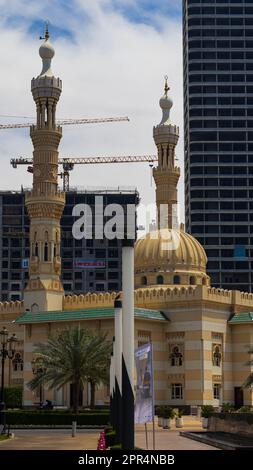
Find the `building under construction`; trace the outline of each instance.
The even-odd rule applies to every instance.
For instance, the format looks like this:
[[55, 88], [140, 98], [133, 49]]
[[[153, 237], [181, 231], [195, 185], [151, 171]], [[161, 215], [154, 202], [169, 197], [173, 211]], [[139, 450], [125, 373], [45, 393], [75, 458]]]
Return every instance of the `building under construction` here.
[[[103, 196], [103, 202], [104, 206], [115, 202], [125, 208], [127, 204], [138, 204], [139, 196], [136, 190], [122, 188], [107, 190], [97, 189], [93, 191], [81, 190], [71, 188], [66, 194], [66, 203], [61, 220], [61, 247], [62, 269], [61, 277], [64, 290], [66, 294], [88, 292], [117, 291], [121, 289], [121, 240], [93, 239], [73, 239], [72, 228], [74, 220], [72, 213], [73, 207], [77, 204], [87, 204], [93, 208], [96, 196]], [[0, 260], [1, 265], [0, 276], [0, 300], [23, 300], [23, 293], [28, 277], [30, 251], [29, 246], [29, 218], [25, 206], [25, 191], [0, 191]]]

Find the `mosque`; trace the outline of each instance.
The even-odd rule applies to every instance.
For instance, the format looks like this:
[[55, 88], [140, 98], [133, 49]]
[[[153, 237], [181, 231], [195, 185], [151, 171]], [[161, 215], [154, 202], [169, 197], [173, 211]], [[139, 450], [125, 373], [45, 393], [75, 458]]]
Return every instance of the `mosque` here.
[[[172, 406], [212, 404], [217, 407], [224, 402], [234, 403], [238, 406], [253, 405], [253, 389], [242, 390], [241, 385], [253, 369], [245, 363], [249, 360], [248, 349], [253, 343], [253, 294], [243, 292], [212, 288], [210, 279], [206, 272], [207, 257], [203, 248], [198, 241], [182, 229], [174, 228], [175, 220], [174, 208], [177, 202], [177, 185], [181, 170], [175, 166], [175, 151], [179, 136], [179, 128], [170, 121], [170, 112], [173, 104], [166, 83], [164, 96], [159, 100], [163, 119], [152, 131], [158, 154], [158, 166], [152, 170], [156, 188], [156, 202], [159, 214], [162, 206], [167, 205], [166, 223], [163, 228], [138, 239], [135, 245], [135, 347], [153, 341], [155, 400], [156, 404], [168, 404]], [[62, 84], [60, 79], [55, 77], [51, 69], [54, 52], [46, 29], [45, 40], [39, 51], [43, 66], [40, 75], [32, 80], [31, 87], [37, 113], [37, 123], [29, 129], [33, 145], [33, 189], [26, 193], [26, 205], [30, 220], [30, 250], [29, 281], [24, 292], [24, 301], [0, 302], [0, 327], [6, 326], [10, 332], [15, 332], [19, 340], [15, 357], [6, 369], [5, 384], [24, 384], [24, 406], [32, 406], [38, 399], [37, 392], [31, 392], [26, 385], [33, 376], [32, 367], [34, 344], [45, 341], [55, 331], [77, 323], [84, 328], [107, 331], [112, 338], [114, 330], [114, 301], [117, 293], [88, 293], [65, 296], [60, 278], [61, 270], [60, 245], [60, 221], [65, 202], [65, 193], [58, 190], [58, 148], [62, 135], [62, 129], [56, 123], [56, 107], [61, 94]], [[44, 390], [47, 399], [52, 399], [58, 406], [70, 406], [70, 385], [56, 391]], [[101, 387], [96, 394], [97, 404], [109, 403], [108, 387]], [[89, 392], [88, 388], [83, 393], [83, 404], [87, 403]], [[164, 231], [168, 234], [165, 240]]]

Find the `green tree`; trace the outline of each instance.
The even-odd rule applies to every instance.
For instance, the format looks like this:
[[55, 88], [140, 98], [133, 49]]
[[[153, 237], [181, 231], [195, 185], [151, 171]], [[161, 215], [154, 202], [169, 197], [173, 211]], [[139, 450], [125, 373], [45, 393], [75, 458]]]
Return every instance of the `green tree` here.
[[[253, 384], [253, 371], [247, 378], [244, 383], [243, 382], [242, 388], [248, 388], [252, 386]], [[249, 354], [253, 354], [253, 347], [252, 345], [248, 351]], [[252, 366], [253, 364], [253, 360], [249, 360], [246, 364]]]
[[50, 337], [46, 343], [36, 343], [34, 352], [43, 365], [44, 373], [38, 374], [28, 383], [28, 387], [33, 390], [39, 387], [42, 383], [50, 389], [59, 389], [68, 383], [72, 383], [73, 391], [73, 410], [77, 412], [79, 404], [79, 391], [84, 388], [85, 383], [92, 380], [96, 384], [102, 382], [106, 382], [108, 376], [111, 350], [112, 346], [110, 341], [107, 340], [107, 334], [100, 332], [91, 332], [77, 326], [62, 330]]

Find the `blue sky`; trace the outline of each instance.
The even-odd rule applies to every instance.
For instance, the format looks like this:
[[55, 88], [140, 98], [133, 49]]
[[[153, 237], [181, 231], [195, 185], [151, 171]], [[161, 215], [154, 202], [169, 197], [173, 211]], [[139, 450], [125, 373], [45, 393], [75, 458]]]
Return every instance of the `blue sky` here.
[[[129, 116], [131, 122], [100, 125], [76, 126], [64, 126], [59, 156], [140, 155], [157, 153], [153, 140], [153, 126], [161, 121], [159, 102], [164, 87], [164, 75], [168, 75], [173, 100], [172, 119], [182, 130], [177, 152], [183, 175], [183, 146], [182, 63], [181, 0], [11, 0], [0, 0], [0, 24], [1, 30], [0, 53], [2, 73], [0, 77], [0, 115], [32, 116], [36, 113], [30, 90], [30, 79], [40, 73], [41, 61], [38, 52], [41, 42], [39, 38], [43, 33], [45, 20], [49, 20], [50, 38], [56, 51], [52, 66], [53, 72], [63, 80], [63, 90], [57, 111], [58, 118]], [[151, 187], [150, 169], [148, 165], [140, 165], [88, 166], [75, 168], [71, 175], [71, 185], [76, 186], [138, 186], [144, 205], [154, 202], [154, 183]], [[21, 182], [24, 187], [32, 185], [31, 176], [23, 167], [13, 171], [9, 163], [10, 158], [21, 156], [31, 157], [33, 151], [28, 129], [1, 131], [0, 148], [1, 168], [0, 189], [19, 189]], [[0, 123], [13, 122], [17, 119], [0, 116]], [[183, 204], [183, 178], [181, 178], [179, 193]]]
[[[85, 0], [59, 0], [39, 2], [39, 8], [37, 0], [13, 0], [13, 8], [8, 8], [9, 2], [4, 0], [0, 1], [0, 5], [4, 6], [3, 11], [2, 20], [6, 26], [13, 28], [17, 28], [26, 26], [27, 31], [35, 35], [42, 34], [42, 25], [44, 21], [48, 20], [50, 24], [51, 30], [55, 37], [60, 36], [75, 40], [75, 34], [80, 27], [85, 27], [92, 19], [94, 14], [94, 10], [87, 7]], [[106, 14], [115, 13], [120, 15], [132, 24], [147, 25], [160, 29], [159, 20], [161, 17], [166, 18], [172, 18], [177, 21], [181, 21], [181, 0], [93, 0], [94, 4]], [[26, 7], [22, 8], [25, 3]]]

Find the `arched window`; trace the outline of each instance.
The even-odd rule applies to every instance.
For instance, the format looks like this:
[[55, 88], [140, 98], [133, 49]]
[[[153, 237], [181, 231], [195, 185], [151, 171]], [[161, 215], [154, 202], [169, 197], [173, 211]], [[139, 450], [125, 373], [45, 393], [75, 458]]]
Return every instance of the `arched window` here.
[[14, 357], [12, 361], [12, 367], [13, 371], [23, 371], [23, 360], [22, 356], [20, 352], [16, 352]]
[[182, 354], [178, 346], [174, 346], [170, 355], [171, 362], [171, 366], [182, 366], [183, 355]]
[[156, 278], [157, 284], [164, 284], [164, 280], [163, 276], [162, 277], [161, 275], [157, 276], [157, 280]]
[[45, 242], [44, 249], [44, 261], [48, 261], [48, 244], [49, 243]]
[[196, 285], [196, 278], [194, 276], [190, 276], [190, 285]]
[[202, 278], [202, 285], [206, 285], [206, 278]]
[[143, 276], [141, 279], [141, 284], [143, 285], [147, 285], [147, 280], [146, 276]]
[[54, 244], [54, 257], [56, 257], [56, 244]]
[[37, 256], [38, 258], [39, 254], [38, 243], [37, 241], [35, 244], [35, 253], [34, 251], [35, 256]]
[[173, 279], [173, 283], [178, 285], [179, 283], [180, 285], [180, 276], [176, 275], [175, 275]]
[[222, 354], [221, 353], [221, 347], [217, 345], [213, 348], [213, 365], [219, 367], [220, 367], [221, 363]]
[[31, 308], [31, 312], [38, 312], [39, 310], [38, 304], [37, 303], [33, 303], [35, 304], [32, 304]]

